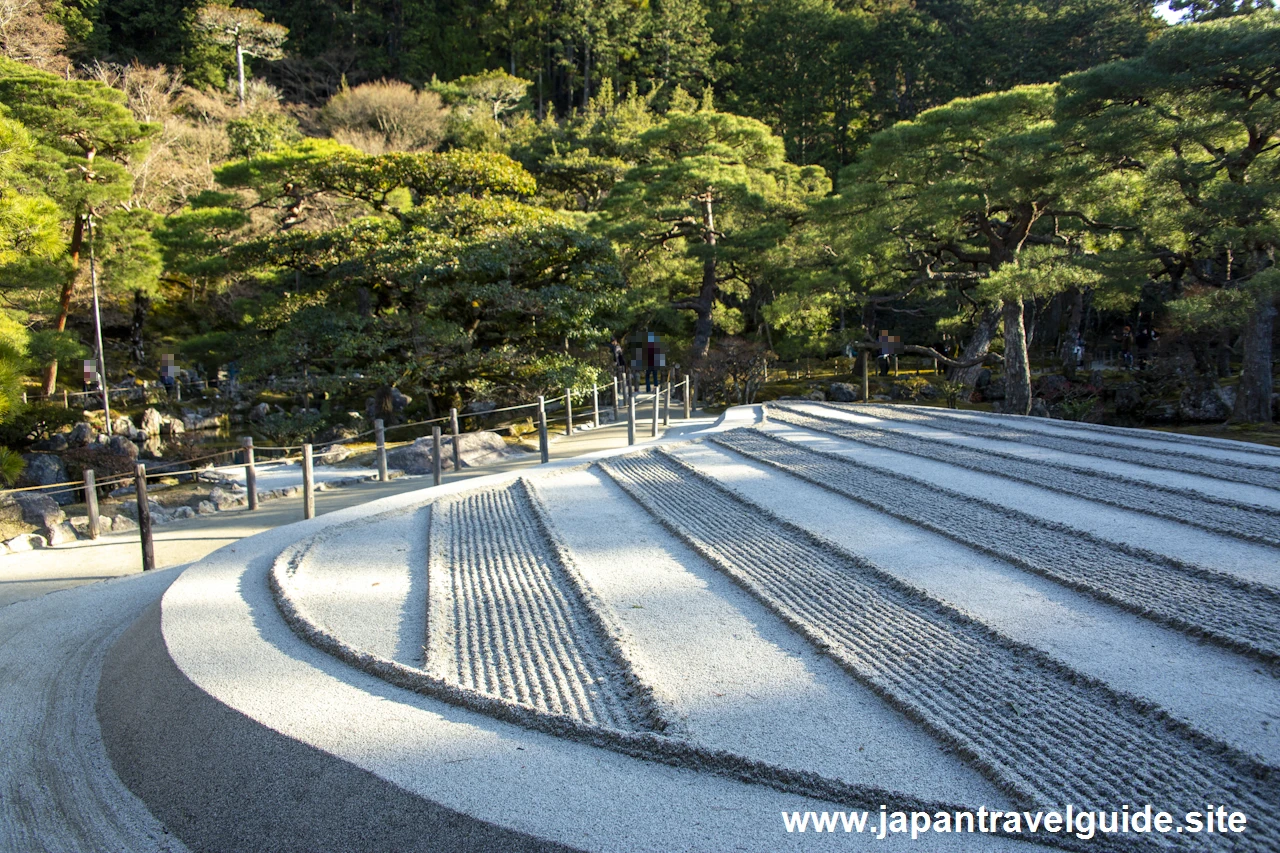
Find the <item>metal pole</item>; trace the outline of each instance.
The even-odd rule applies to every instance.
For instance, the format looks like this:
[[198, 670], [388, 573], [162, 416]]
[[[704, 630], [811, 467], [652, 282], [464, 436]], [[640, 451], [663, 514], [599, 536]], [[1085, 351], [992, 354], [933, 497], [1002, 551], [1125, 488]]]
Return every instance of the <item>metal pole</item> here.
[[312, 444], [303, 444], [303, 509], [304, 519], [312, 519], [315, 515]]
[[614, 420], [616, 422], [619, 416], [619, 389], [617, 375], [615, 374], [612, 385], [612, 405]]
[[661, 387], [654, 393], [653, 402], [651, 428], [651, 437], [656, 437], [659, 417], [659, 405], [661, 393]]
[[668, 383], [665, 390], [663, 413], [663, 426], [665, 427], [669, 426], [670, 420], [672, 387], [670, 383]]
[[105, 432], [109, 437], [112, 433], [112, 427], [109, 400], [109, 392], [107, 382], [102, 339], [98, 282], [96, 266], [93, 214], [86, 216], [89, 233], [89, 254], [95, 330], [96, 353], [98, 365], [99, 381], [100, 390], [102, 395], [105, 419]]
[[565, 433], [566, 437], [572, 435], [573, 425], [573, 410], [572, 405], [571, 390], [566, 387], [565, 392], [566, 422]]
[[439, 426], [432, 426], [432, 433], [433, 445], [432, 454], [433, 476], [433, 486], [438, 486], [442, 484], [443, 480], [441, 430]]
[[152, 535], [152, 526], [146, 487], [146, 468], [144, 463], [137, 463], [135, 470], [135, 487], [138, 510], [138, 520], [142, 553], [142, 568], [144, 572], [154, 570], [155, 566], [154, 547]]
[[452, 436], [452, 452], [454, 468], [455, 473], [459, 471], [461, 466], [460, 457], [460, 444], [459, 440], [460, 434], [458, 414], [456, 407], [450, 409], [450, 424]]
[[600, 424], [599, 399], [599, 388], [593, 384], [592, 394], [593, 410], [593, 426], [598, 428]]
[[63, 395], [64, 409], [69, 409], [69, 397], [68, 392], [65, 388], [63, 391]]
[[100, 519], [95, 473], [92, 469], [84, 469], [85, 499], [88, 517], [88, 532], [90, 540], [96, 540], [100, 535]]
[[246, 488], [249, 510], [258, 510], [258, 496], [256, 484], [256, 472], [255, 455], [252, 437], [247, 436], [242, 439], [245, 455]]
[[537, 400], [538, 412], [538, 426], [540, 455], [541, 461], [544, 465], [549, 462], [549, 442], [547, 430], [547, 426], [544, 396], [539, 395]]
[[689, 375], [684, 376], [684, 388], [682, 393], [683, 405], [683, 416], [686, 420], [691, 418], [691, 384]]
[[382, 419], [375, 419], [374, 424], [377, 453], [377, 462], [379, 482], [388, 482], [388, 477], [384, 422]]
[[636, 442], [636, 404], [634, 396], [630, 396], [628, 400], [628, 445], [634, 445]]

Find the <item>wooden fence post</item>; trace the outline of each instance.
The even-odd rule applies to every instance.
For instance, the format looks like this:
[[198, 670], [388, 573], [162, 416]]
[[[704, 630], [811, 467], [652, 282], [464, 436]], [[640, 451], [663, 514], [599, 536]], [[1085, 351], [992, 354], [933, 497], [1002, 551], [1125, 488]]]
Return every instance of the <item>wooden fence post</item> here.
[[443, 481], [442, 454], [441, 437], [441, 428], [435, 424], [432, 428], [433, 447], [432, 452], [433, 478], [433, 486], [439, 486]]
[[651, 437], [656, 437], [659, 417], [659, 405], [661, 394], [660, 386], [654, 394], [653, 402], [651, 428]]
[[862, 402], [865, 403], [869, 402], [869, 364], [870, 350], [864, 349], [861, 355], [861, 362]]
[[381, 419], [375, 419], [374, 424], [377, 453], [377, 462], [379, 482], [388, 482], [387, 459], [385, 441], [385, 434], [384, 421]]
[[456, 407], [450, 409], [450, 424], [452, 436], [452, 451], [454, 468], [455, 474], [460, 471], [461, 466], [460, 455], [460, 444], [459, 440], [460, 436], [458, 413]]
[[669, 381], [665, 390], [663, 413], [663, 426], [668, 427], [670, 422], [671, 404], [672, 386]]
[[69, 396], [68, 392], [65, 388], [62, 393], [64, 405], [64, 409], [69, 409]]
[[537, 400], [538, 412], [538, 425], [540, 456], [542, 464], [549, 463], [549, 441], [548, 437], [545, 404], [545, 396], [539, 395]]
[[634, 445], [636, 442], [636, 403], [633, 395], [628, 400], [628, 445]]
[[614, 420], [616, 422], [619, 416], [619, 399], [618, 380], [616, 374], [615, 374], [612, 381], [612, 405]]
[[573, 411], [571, 393], [571, 389], [565, 388], [565, 395], [566, 421], [565, 436], [571, 436], [573, 429]]
[[312, 519], [315, 515], [312, 444], [303, 444], [303, 509], [304, 519]]
[[683, 407], [683, 416], [686, 420], [691, 418], [691, 383], [689, 375], [684, 376], [684, 388], [682, 393]]
[[152, 532], [152, 523], [147, 495], [146, 478], [146, 465], [138, 462], [135, 469], [135, 487], [138, 510], [138, 518], [142, 555], [142, 568], [144, 572], [154, 570], [155, 566], [154, 547]]
[[593, 410], [593, 426], [598, 428], [600, 424], [599, 409], [599, 387], [593, 384], [592, 394]]
[[255, 454], [252, 436], [244, 436], [242, 440], [245, 456], [245, 468], [248, 509], [255, 512], [258, 508], [258, 495], [256, 481], [256, 471]]
[[83, 475], [84, 479], [85, 499], [88, 517], [88, 532], [90, 540], [97, 540], [100, 535], [100, 520], [95, 473], [92, 469], [84, 469]]

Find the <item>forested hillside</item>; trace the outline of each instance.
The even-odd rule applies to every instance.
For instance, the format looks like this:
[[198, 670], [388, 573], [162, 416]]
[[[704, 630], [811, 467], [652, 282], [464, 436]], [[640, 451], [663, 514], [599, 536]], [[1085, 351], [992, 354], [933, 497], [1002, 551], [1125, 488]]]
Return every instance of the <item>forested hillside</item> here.
[[[94, 299], [99, 299], [108, 383], [156, 381], [165, 353], [189, 376], [292, 388], [297, 398], [283, 408], [303, 436], [338, 427], [370, 397], [387, 414], [398, 391], [424, 411], [516, 400], [608, 376], [610, 339], [655, 332], [681, 368], [703, 376], [710, 395], [728, 403], [770, 362], [855, 356], [885, 333], [948, 358], [944, 394], [1010, 411], [1086, 417], [1114, 411], [1131, 419], [1272, 421], [1280, 153], [1280, 19], [1268, 0], [1180, 0], [1173, 26], [1149, 4], [1132, 0], [500, 0], [358, 0], [217, 5], [191, 0], [0, 0], [0, 441], [22, 447], [59, 429], [62, 393], [96, 389]], [[1093, 366], [1131, 370], [1118, 382]]]

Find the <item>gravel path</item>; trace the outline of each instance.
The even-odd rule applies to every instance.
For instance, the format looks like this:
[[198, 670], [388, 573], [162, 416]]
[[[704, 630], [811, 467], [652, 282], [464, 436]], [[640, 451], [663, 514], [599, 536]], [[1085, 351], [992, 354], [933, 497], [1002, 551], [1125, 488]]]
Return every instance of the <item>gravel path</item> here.
[[1259, 817], [1237, 850], [1273, 850], [1280, 839], [1270, 806], [1280, 795], [1276, 780], [1263, 781], [1268, 770], [1174, 721], [1161, 712], [1116, 693], [994, 633], [899, 582], [879, 569], [745, 502], [663, 453], [647, 453], [600, 461], [599, 465], [652, 515], [859, 677], [968, 757], [1019, 800], [1044, 806], [1066, 804], [1165, 803], [1173, 810], [1188, 810], [1204, 802], [1240, 802]]
[[963, 468], [999, 476], [1113, 506], [1133, 510], [1280, 548], [1280, 513], [1273, 509], [1243, 505], [1192, 491], [1145, 483], [1136, 483], [1127, 478], [1042, 460], [1033, 460], [992, 450], [975, 449], [939, 439], [851, 421], [837, 416], [828, 417], [788, 406], [769, 404], [768, 411], [771, 419], [876, 447], [947, 462]]
[[106, 754], [94, 706], [104, 655], [117, 636], [171, 584], [179, 572], [170, 570], [56, 593], [0, 608], [0, 777], [0, 849], [17, 853], [70, 853], [74, 851], [126, 851], [130, 853], [185, 853], [187, 848], [164, 828], [117, 777]]
[[474, 490], [434, 503], [431, 518], [427, 671], [466, 688], [593, 725], [623, 730], [641, 729], [646, 714], [634, 705], [623, 662], [616, 660], [539, 522], [526, 488], [520, 483], [503, 488]]
[[1228, 460], [1206, 458], [1206, 454], [1196, 454], [1167, 447], [1157, 451], [1135, 447], [1122, 441], [1105, 439], [1098, 436], [1065, 436], [1011, 427], [1006, 425], [939, 417], [918, 409], [870, 405], [844, 408], [883, 420], [909, 422], [995, 440], [1012, 442], [1120, 462], [1186, 473], [1280, 490], [1280, 470], [1273, 464], [1261, 464], [1240, 459]]
[[804, 448], [755, 430], [737, 430], [715, 435], [711, 441], [810, 482], [1138, 614], [1231, 649], [1274, 663], [1280, 662], [1280, 591], [1187, 565], [1141, 550], [1108, 542], [1080, 531], [849, 459]]

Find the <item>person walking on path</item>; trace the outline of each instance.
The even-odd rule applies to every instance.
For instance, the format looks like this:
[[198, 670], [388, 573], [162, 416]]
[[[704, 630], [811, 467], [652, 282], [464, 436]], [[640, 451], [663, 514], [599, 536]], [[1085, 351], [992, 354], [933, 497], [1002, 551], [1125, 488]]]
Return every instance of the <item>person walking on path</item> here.
[[1120, 343], [1121, 355], [1122, 364], [1126, 370], [1132, 370], [1134, 365], [1133, 351], [1135, 343], [1135, 339], [1131, 325], [1124, 325], [1121, 335], [1115, 336], [1112, 338]]

